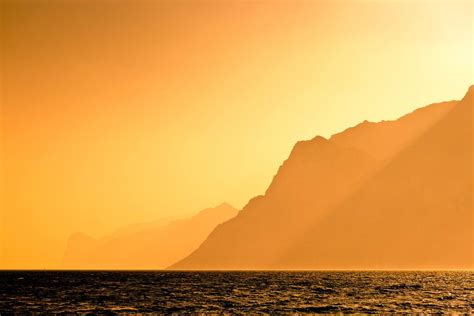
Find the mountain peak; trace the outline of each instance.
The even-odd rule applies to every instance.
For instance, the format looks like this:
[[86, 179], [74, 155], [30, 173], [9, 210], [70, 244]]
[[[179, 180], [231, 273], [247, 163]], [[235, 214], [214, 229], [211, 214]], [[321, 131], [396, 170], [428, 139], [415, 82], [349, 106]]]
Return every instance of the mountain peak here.
[[300, 156], [304, 156], [308, 154], [308, 152], [313, 152], [326, 149], [332, 146], [331, 142], [327, 139], [321, 136], [317, 136], [312, 139], [309, 140], [299, 141], [295, 144], [290, 155], [290, 158], [294, 158]]
[[192, 218], [194, 219], [211, 216], [211, 217], [220, 216], [218, 217], [223, 216], [226, 214], [233, 214], [239, 211], [236, 209], [228, 203], [224, 202], [216, 206], [204, 209], [199, 212]]
[[321, 136], [318, 136], [314, 137], [311, 141], [311, 142], [320, 143], [327, 143], [328, 141], [327, 139]]
[[233, 206], [226, 202], [222, 202], [222, 203], [215, 207], [216, 209], [221, 208], [226, 208], [236, 210]]
[[463, 99], [463, 100], [472, 99], [474, 96], [474, 85], [471, 85], [468, 89], [468, 90]]

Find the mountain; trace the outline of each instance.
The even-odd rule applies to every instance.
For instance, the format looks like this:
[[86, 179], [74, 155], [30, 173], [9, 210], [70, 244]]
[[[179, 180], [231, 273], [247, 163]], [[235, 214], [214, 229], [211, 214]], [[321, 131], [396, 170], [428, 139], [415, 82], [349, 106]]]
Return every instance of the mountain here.
[[66, 269], [159, 269], [164, 268], [197, 248], [205, 239], [215, 226], [237, 215], [237, 210], [228, 204], [224, 203], [216, 207], [203, 210], [193, 217], [189, 219], [169, 221], [165, 220], [127, 226], [108, 236], [98, 239], [93, 238], [81, 233], [75, 233], [69, 239], [61, 268]]
[[[474, 238], [473, 185], [473, 144], [472, 129], [474, 88], [471, 87], [465, 98], [439, 122], [404, 149], [386, 166], [373, 177], [355, 194], [333, 210], [323, 223], [316, 225], [280, 259], [279, 265], [288, 266], [346, 269], [376, 268], [383, 269], [472, 269], [474, 265]], [[337, 231], [344, 233], [333, 234]]]
[[474, 268], [473, 258], [472, 159], [472, 104], [474, 90], [471, 86], [463, 100], [430, 105], [392, 122], [370, 123], [366, 122], [333, 136], [328, 140], [318, 137], [310, 141], [297, 143], [289, 157], [280, 168], [265, 195], [252, 199], [237, 217], [217, 227], [200, 247], [187, 257], [173, 265], [170, 269], [393, 269], [402, 268], [413, 269]]
[[375, 123], [366, 121], [341, 133], [332, 136], [330, 140], [341, 146], [352, 147], [368, 153], [379, 161], [388, 160], [405, 147], [412, 141], [423, 134], [423, 132], [432, 126], [440, 119], [453, 109], [458, 101], [450, 101], [448, 102], [436, 103], [416, 110], [412, 113], [406, 115], [395, 121], [386, 121]]

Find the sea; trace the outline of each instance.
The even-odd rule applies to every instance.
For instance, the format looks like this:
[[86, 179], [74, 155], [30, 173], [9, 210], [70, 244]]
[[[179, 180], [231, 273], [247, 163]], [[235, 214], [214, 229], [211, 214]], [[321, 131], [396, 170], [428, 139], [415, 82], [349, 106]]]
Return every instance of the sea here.
[[0, 271], [0, 315], [32, 313], [121, 314], [155, 313], [160, 314], [329, 314], [348, 313], [369, 314], [392, 313], [429, 313], [474, 314], [474, 272], [324, 272], [320, 271], [288, 272], [194, 272], [152, 271]]

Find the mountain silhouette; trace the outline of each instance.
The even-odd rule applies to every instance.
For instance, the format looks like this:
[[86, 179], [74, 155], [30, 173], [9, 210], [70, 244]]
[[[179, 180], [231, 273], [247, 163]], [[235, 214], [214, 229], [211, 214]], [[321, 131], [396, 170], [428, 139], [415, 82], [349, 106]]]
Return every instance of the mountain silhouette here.
[[356, 148], [369, 154], [376, 159], [380, 161], [386, 160], [391, 158], [430, 127], [434, 125], [437, 121], [448, 113], [456, 105], [457, 101], [450, 101], [448, 102], [436, 103], [416, 110], [412, 113], [406, 115], [394, 121], [386, 121], [375, 123], [366, 121], [341, 133], [333, 135], [330, 139], [337, 144], [343, 146]]
[[333, 136], [329, 140], [319, 137], [296, 144], [290, 156], [279, 169], [265, 195], [252, 199], [238, 216], [218, 226], [198, 249], [174, 265], [170, 269], [419, 269], [474, 268], [473, 249], [473, 237], [472, 180], [473, 176], [472, 143], [472, 113], [474, 88], [472, 86], [462, 100], [434, 104], [418, 110], [395, 121], [376, 123], [365, 122]]
[[203, 210], [191, 218], [180, 220], [162, 220], [149, 223], [131, 225], [120, 229], [110, 235], [99, 239], [95, 239], [82, 233], [75, 233], [69, 239], [61, 267], [65, 269], [158, 269], [166, 267], [197, 248], [216, 225], [237, 215], [237, 210], [228, 204], [224, 203], [216, 207]]

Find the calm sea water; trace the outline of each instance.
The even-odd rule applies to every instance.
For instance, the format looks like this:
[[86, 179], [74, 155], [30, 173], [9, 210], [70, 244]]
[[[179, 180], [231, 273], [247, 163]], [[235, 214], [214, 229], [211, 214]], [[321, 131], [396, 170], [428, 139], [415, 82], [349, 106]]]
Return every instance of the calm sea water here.
[[0, 313], [21, 312], [134, 313], [142, 312], [179, 313], [339, 313], [421, 312], [426, 313], [474, 313], [474, 272], [92, 272], [2, 271], [0, 275]]

